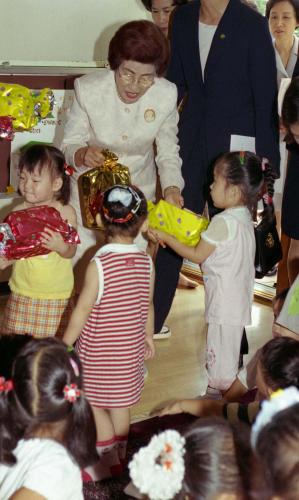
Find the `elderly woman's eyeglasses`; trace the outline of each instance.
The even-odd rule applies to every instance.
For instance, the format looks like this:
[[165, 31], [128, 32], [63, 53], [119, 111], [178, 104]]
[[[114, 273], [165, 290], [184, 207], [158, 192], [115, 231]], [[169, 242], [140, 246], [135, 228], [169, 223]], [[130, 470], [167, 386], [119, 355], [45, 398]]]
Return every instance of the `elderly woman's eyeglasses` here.
[[127, 70], [122, 70], [118, 67], [118, 73], [120, 77], [125, 84], [130, 84], [134, 83], [138, 85], [140, 87], [145, 88], [149, 87], [153, 84], [155, 76], [154, 74], [148, 75], [143, 75], [138, 78], [135, 74]]

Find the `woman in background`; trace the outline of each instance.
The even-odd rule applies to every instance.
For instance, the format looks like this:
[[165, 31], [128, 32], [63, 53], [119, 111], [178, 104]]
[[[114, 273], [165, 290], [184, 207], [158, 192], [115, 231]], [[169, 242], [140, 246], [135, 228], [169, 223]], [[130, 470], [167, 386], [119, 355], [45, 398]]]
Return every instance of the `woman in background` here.
[[279, 86], [282, 78], [292, 78], [298, 57], [298, 39], [294, 32], [299, 24], [299, 0], [269, 0], [266, 5], [266, 16], [269, 21], [269, 26], [271, 34], [274, 39], [274, 45], [276, 60], [278, 87]]
[[176, 7], [187, 3], [189, 0], [142, 0], [143, 5], [147, 10], [151, 12], [152, 16], [153, 22], [159, 27], [166, 37], [168, 37], [169, 26], [170, 22], [170, 17], [173, 11]]
[[[141, 0], [146, 9], [151, 12], [153, 21], [161, 30], [168, 39], [169, 34], [169, 30], [171, 22], [171, 16], [175, 8], [188, 2], [188, 0]], [[196, 288], [198, 285], [197, 281], [191, 279], [186, 276], [180, 272], [178, 286], [186, 288]], [[166, 325], [163, 325], [160, 332], [156, 332], [154, 339], [161, 339], [168, 338], [171, 334], [170, 328]], [[157, 187], [159, 193], [159, 184]]]

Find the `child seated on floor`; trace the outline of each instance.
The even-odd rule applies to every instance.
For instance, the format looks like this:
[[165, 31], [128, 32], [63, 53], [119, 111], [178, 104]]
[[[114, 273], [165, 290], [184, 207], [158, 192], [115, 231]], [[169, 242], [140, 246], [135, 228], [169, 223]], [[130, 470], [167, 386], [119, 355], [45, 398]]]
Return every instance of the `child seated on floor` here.
[[5, 500], [15, 498], [59, 500], [83, 500], [82, 481], [80, 469], [96, 461], [98, 457], [96, 451], [96, 430], [91, 408], [82, 390], [82, 373], [80, 361], [75, 352], [57, 339], [50, 338], [41, 340], [34, 339], [28, 342], [19, 352], [14, 362], [11, 380], [0, 379], [0, 499]]
[[272, 396], [270, 400], [263, 403], [261, 410], [252, 429], [251, 437], [252, 445], [258, 460], [258, 465], [257, 469], [260, 473], [264, 487], [256, 498], [294, 500], [299, 498], [299, 390], [293, 386], [283, 391], [279, 391]]
[[[271, 340], [265, 344], [261, 350], [257, 371], [257, 377], [256, 384], [261, 394], [264, 398], [268, 398], [275, 390], [286, 388], [293, 385], [299, 387], [299, 381], [298, 377], [299, 369], [299, 344], [298, 340], [286, 337], [279, 337]], [[188, 413], [198, 416], [205, 416], [216, 415], [223, 416], [233, 421], [237, 418], [250, 423], [254, 420], [260, 408], [260, 401], [255, 401], [247, 405], [221, 400], [195, 399], [183, 399], [169, 405], [160, 411], [159, 416], [178, 413]]]
[[[237, 498], [246, 499], [249, 488], [251, 453], [249, 438], [249, 430], [247, 426], [233, 425], [220, 418], [211, 418], [198, 420], [182, 435], [174, 430], [168, 430], [153, 437], [148, 445], [140, 449], [134, 456], [129, 465], [131, 479], [138, 491], [137, 498], [161, 499], [165, 500], [175, 498], [179, 500], [192, 499], [204, 499]], [[139, 493], [146, 495], [146, 497], [139, 495]]]

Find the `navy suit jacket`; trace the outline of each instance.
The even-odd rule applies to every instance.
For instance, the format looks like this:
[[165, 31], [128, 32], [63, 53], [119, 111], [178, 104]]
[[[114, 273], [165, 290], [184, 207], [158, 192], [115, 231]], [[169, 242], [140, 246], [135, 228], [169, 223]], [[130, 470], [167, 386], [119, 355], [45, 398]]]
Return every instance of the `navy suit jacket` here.
[[215, 33], [207, 60], [203, 79], [201, 69], [198, 38], [200, 1], [196, 0], [177, 9], [173, 18], [171, 36], [171, 58], [167, 78], [177, 84], [180, 101], [187, 93], [187, 98], [180, 117], [179, 130], [180, 151], [183, 161], [183, 175], [186, 183], [184, 195], [186, 206], [194, 210], [201, 210], [205, 197], [202, 192], [208, 168], [216, 157], [230, 149], [230, 139], [232, 134], [256, 137], [256, 153], [268, 158], [278, 173], [279, 169], [279, 159], [277, 105], [277, 82], [275, 56], [269, 31], [267, 19], [237, 0], [230, 0]]

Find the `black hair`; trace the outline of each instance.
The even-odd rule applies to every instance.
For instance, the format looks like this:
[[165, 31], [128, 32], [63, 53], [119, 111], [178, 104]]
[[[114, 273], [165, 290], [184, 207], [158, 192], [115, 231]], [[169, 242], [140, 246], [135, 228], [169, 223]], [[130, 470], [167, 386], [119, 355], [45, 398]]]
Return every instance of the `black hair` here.
[[[264, 426], [260, 431], [258, 435], [255, 449], [264, 483], [265, 495], [266, 499], [277, 497], [286, 500], [297, 500], [299, 497], [299, 403], [278, 412], [274, 415], [269, 423]], [[260, 494], [258, 498], [262, 498]]]
[[259, 360], [260, 366], [265, 384], [274, 391], [278, 389], [283, 389], [292, 386], [299, 388], [299, 343], [297, 340], [287, 337], [278, 337], [269, 341], [263, 346]]
[[265, 188], [268, 195], [268, 201], [265, 206], [263, 216], [274, 217], [274, 209], [273, 204], [275, 173], [268, 162], [264, 162], [256, 155], [250, 152], [242, 151], [226, 153], [220, 156], [215, 163], [214, 169], [220, 172], [228, 184], [235, 185], [239, 187], [242, 193], [243, 203], [247, 206], [251, 213], [254, 212], [258, 199], [264, 194], [263, 191]]
[[50, 174], [53, 179], [57, 178], [61, 178], [63, 182], [60, 190], [55, 194], [55, 198], [64, 205], [68, 204], [70, 197], [70, 175], [67, 175], [65, 158], [62, 152], [54, 146], [42, 144], [28, 146], [21, 155], [18, 168], [20, 173], [24, 170], [32, 174], [37, 167], [40, 174], [45, 167], [49, 170]]
[[32, 340], [32, 336], [28, 335], [12, 334], [0, 334], [0, 376], [6, 379], [10, 379], [12, 375], [12, 369], [13, 363], [18, 353], [24, 345], [26, 345], [28, 341]]
[[[138, 234], [139, 230], [147, 216], [147, 202], [143, 193], [135, 186], [117, 185], [108, 189], [104, 192], [100, 209], [100, 213], [103, 225], [106, 231], [107, 237], [118, 235], [129, 236], [135, 238]], [[111, 194], [114, 190], [119, 190], [131, 194], [131, 200], [128, 206], [126, 206], [120, 201], [108, 201]]]
[[292, 134], [290, 130], [290, 126], [299, 122], [299, 76], [294, 78], [293, 78], [290, 84], [285, 93], [284, 99], [283, 100], [281, 116], [283, 125], [285, 126], [288, 132], [286, 139], [287, 142], [293, 142], [294, 140]]
[[255, 0], [241, 0], [241, 4], [242, 3], [246, 5], [250, 8], [257, 12], [259, 12], [259, 10], [257, 4]]
[[269, 19], [271, 12], [272, 8], [279, 3], [283, 2], [281, 1], [286, 1], [291, 4], [294, 10], [297, 23], [299, 23], [299, 1], [297, 0], [268, 0], [266, 3], [266, 5], [265, 16]]
[[[79, 358], [73, 349], [68, 347], [60, 340], [54, 338], [34, 339], [29, 342], [20, 350], [13, 364], [12, 375], [13, 390], [0, 393], [0, 462], [12, 466], [16, 461], [13, 451], [20, 439], [25, 439], [40, 435], [54, 439], [64, 445], [67, 450], [78, 464], [82, 468], [94, 462], [98, 459], [96, 451], [96, 431], [94, 419], [91, 408], [83, 392], [82, 368]], [[81, 392], [76, 401], [71, 402], [64, 397], [64, 388], [74, 383]]]
[[249, 428], [244, 424], [232, 424], [218, 416], [197, 420], [184, 435], [186, 440], [184, 462], [185, 460], [185, 474], [181, 492], [176, 498], [182, 500], [189, 496], [193, 500], [203, 500], [216, 497], [217, 494], [224, 493], [238, 494], [238, 498], [247, 498], [246, 494], [249, 490], [249, 473], [252, 456], [249, 441]]
[[[141, 0], [145, 8], [149, 11], [153, 10], [152, 9], [152, 0]], [[172, 6], [178, 6], [183, 5], [189, 2], [187, 1], [189, 0], [173, 0], [172, 4], [174, 5]]]

